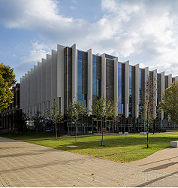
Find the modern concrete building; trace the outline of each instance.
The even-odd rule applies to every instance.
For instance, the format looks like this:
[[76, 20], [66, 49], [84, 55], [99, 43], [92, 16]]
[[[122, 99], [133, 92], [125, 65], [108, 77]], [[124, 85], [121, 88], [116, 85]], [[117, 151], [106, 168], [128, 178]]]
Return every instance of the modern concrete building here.
[[[29, 71], [20, 79], [21, 90], [20, 95], [21, 102], [20, 107], [24, 113], [25, 113], [30, 117], [38, 110], [44, 115], [46, 110], [50, 108], [53, 100], [57, 101], [62, 113], [66, 116], [66, 110], [71, 102], [78, 100], [86, 105], [90, 110], [93, 103], [104, 94], [104, 97], [108, 100], [118, 101], [118, 106], [117, 110], [121, 117], [121, 121], [114, 127], [109, 127], [110, 123], [105, 125], [107, 130], [112, 131], [124, 131], [135, 132], [144, 131], [145, 127], [144, 123], [141, 119], [141, 109], [144, 100], [146, 83], [148, 76], [152, 78], [154, 86], [158, 87], [154, 89], [155, 105], [153, 111], [156, 118], [157, 107], [161, 99], [161, 93], [174, 81], [178, 80], [178, 77], [172, 78], [172, 75], [165, 75], [165, 72], [157, 73], [157, 70], [149, 71], [149, 67], [143, 68], [139, 68], [139, 64], [133, 66], [129, 65], [129, 61], [119, 63], [118, 58], [107, 54], [97, 55], [93, 54], [91, 48], [87, 51], [82, 51], [77, 49], [76, 44], [72, 45], [74, 46], [69, 47], [57, 45], [57, 50], [52, 50], [51, 55], [46, 55], [46, 59], [43, 59]], [[174, 128], [176, 127], [166, 116], [164, 112], [160, 112], [151, 128], [158, 131], [164, 128]], [[93, 121], [89, 118], [93, 115], [90, 113], [86, 123], [82, 123], [85, 125], [80, 130], [81, 132], [90, 131], [98, 131], [100, 130], [98, 122]], [[72, 126], [66, 125], [68, 127], [68, 131], [73, 131]], [[85, 129], [86, 125], [89, 128]]]

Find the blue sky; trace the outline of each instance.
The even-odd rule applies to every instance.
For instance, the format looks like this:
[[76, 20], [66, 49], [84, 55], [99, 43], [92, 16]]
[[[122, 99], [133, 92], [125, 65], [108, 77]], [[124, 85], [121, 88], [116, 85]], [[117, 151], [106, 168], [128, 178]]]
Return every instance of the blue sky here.
[[37, 64], [41, 59], [46, 57], [46, 54], [51, 54], [51, 50], [56, 49], [57, 43], [66, 46], [71, 46], [76, 43], [78, 49], [85, 50], [92, 48], [93, 53], [106, 53], [120, 57], [119, 61], [123, 62], [129, 60], [131, 65], [135, 65], [139, 63], [141, 68], [149, 66], [151, 70], [158, 69], [158, 72], [165, 71], [166, 74], [178, 75], [178, 0], [89, 0], [0, 0], [0, 62], [11, 66], [14, 70], [18, 83], [23, 75]]

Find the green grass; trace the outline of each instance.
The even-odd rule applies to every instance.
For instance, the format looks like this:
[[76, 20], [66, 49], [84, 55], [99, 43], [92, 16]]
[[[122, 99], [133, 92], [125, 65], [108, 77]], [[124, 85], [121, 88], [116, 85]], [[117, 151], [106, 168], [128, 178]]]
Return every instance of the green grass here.
[[[75, 143], [75, 137], [69, 138], [61, 138], [57, 140], [48, 140], [28, 141], [28, 142], [53, 148], [63, 150], [80, 154], [104, 159], [123, 163], [138, 160], [146, 157], [158, 151], [166, 148], [170, 146], [170, 141], [178, 140], [178, 131], [173, 133], [161, 133], [149, 134], [149, 149], [146, 148], [146, 136], [137, 134], [133, 135], [104, 135], [104, 145], [105, 146], [101, 147], [101, 136], [97, 136], [79, 137], [77, 143]], [[68, 146], [74, 145], [79, 147], [72, 148]]]
[[0, 135], [2, 137], [4, 137], [17, 140], [25, 140], [30, 139], [45, 138], [50, 138], [55, 137], [55, 134], [51, 133], [38, 133], [38, 134], [35, 132], [23, 132], [25, 133], [21, 133], [17, 134], [19, 133], [14, 133], [4, 134]]

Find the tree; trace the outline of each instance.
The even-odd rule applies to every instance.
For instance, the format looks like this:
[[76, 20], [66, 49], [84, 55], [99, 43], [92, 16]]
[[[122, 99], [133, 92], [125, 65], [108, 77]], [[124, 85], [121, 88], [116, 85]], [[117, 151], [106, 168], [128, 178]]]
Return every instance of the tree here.
[[116, 132], [116, 125], [118, 122], [119, 120], [120, 122], [121, 114], [118, 113], [118, 110], [115, 109], [118, 109], [118, 105], [119, 105], [118, 101], [114, 101], [113, 104], [112, 117], [114, 124], [115, 125], [114, 132]]
[[11, 103], [12, 103], [13, 95], [13, 94], [10, 89], [12, 85], [14, 85], [16, 83], [15, 76], [13, 72], [13, 68], [12, 70], [9, 66], [5, 66], [5, 65], [1, 63], [0, 66], [0, 112], [4, 109], [8, 107], [10, 102]]
[[67, 112], [69, 116], [75, 124], [76, 131], [75, 135], [76, 141], [77, 143], [77, 136], [78, 122], [80, 117], [88, 115], [89, 110], [88, 109], [84, 104], [83, 102], [81, 103], [77, 100], [75, 101], [74, 102], [69, 104], [69, 110], [67, 110]]
[[106, 99], [103, 94], [100, 99], [95, 102], [92, 106], [92, 113], [96, 118], [97, 120], [101, 120], [101, 129], [102, 135], [101, 146], [103, 146], [103, 136], [104, 118], [106, 122], [109, 118], [113, 117], [115, 112], [114, 111], [114, 107], [111, 100], [107, 101], [106, 100]]
[[34, 115], [33, 117], [32, 115], [32, 120], [34, 121], [34, 125], [37, 131], [37, 135], [38, 134], [40, 126], [41, 127], [42, 126], [44, 117], [40, 115], [42, 114], [40, 112], [38, 109], [37, 111]]
[[20, 131], [24, 131], [26, 129], [25, 125], [26, 127], [26, 122], [27, 118], [25, 112], [24, 114], [21, 110], [19, 111], [19, 110], [14, 113], [12, 121], [15, 122], [13, 123], [18, 125], [18, 133], [20, 133]]
[[54, 100], [53, 102], [53, 106], [52, 104], [50, 110], [47, 110], [46, 113], [46, 117], [48, 117], [52, 120], [55, 125], [56, 141], [57, 139], [57, 124], [61, 122], [63, 120], [63, 116], [61, 111], [59, 107], [58, 106], [57, 102]]
[[168, 114], [172, 121], [176, 123], [177, 125], [178, 123], [178, 80], [177, 82], [173, 82], [167, 89], [166, 88], [163, 95], [162, 93], [162, 102], [160, 102], [160, 109], [164, 111]]
[[156, 117], [156, 103], [155, 98], [157, 90], [157, 86], [154, 81], [155, 81], [155, 78], [148, 77], [145, 86], [145, 94], [143, 102], [141, 118], [143, 119], [146, 124], [147, 141], [147, 149], [149, 146], [148, 138], [149, 134], [149, 128], [152, 123], [153, 125], [153, 122]]

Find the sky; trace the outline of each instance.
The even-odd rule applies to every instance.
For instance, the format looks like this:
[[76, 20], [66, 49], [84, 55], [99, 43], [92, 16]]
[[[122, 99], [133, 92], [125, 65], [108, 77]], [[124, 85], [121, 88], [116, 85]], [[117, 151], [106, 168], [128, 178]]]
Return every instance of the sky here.
[[52, 49], [57, 50], [57, 43], [67, 47], [77, 43], [77, 49], [84, 51], [92, 48], [92, 53], [97, 54], [101, 54], [106, 53], [112, 55], [117, 56], [120, 62], [124, 62], [129, 60], [130, 65], [135, 65], [139, 63], [139, 67], [142, 68], [149, 66], [149, 70], [157, 70], [159, 73], [165, 71], [166, 75], [171, 74], [178, 77], [178, 0], [87, 0], [0, 0], [0, 62], [13, 68], [16, 76], [17, 82], [20, 82], [20, 78], [44, 58], [46, 57], [46, 54], [51, 54]]

